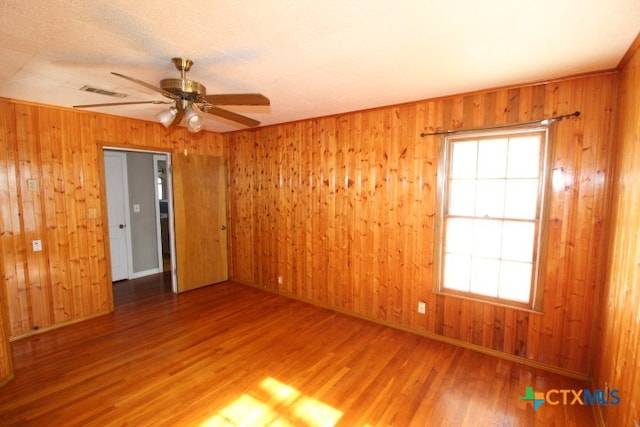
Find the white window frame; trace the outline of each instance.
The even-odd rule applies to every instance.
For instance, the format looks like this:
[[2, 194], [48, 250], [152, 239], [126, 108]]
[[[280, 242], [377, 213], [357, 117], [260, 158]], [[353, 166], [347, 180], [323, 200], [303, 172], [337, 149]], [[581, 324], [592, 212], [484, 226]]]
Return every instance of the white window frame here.
[[[445, 136], [442, 146], [438, 174], [437, 213], [435, 248], [434, 288], [437, 293], [486, 302], [498, 305], [540, 312], [542, 308], [542, 298], [544, 286], [544, 255], [545, 227], [547, 216], [547, 200], [549, 192], [550, 174], [550, 145], [548, 128], [543, 126], [534, 126], [512, 129], [495, 129], [479, 132], [466, 132]], [[467, 291], [445, 286], [445, 260], [447, 256], [447, 240], [446, 231], [448, 221], [460, 215], [449, 215], [452, 159], [452, 145], [461, 142], [490, 140], [504, 138], [511, 138], [528, 135], [540, 135], [541, 142], [539, 164], [537, 205], [535, 211], [535, 217], [528, 221], [534, 224], [534, 233], [531, 263], [531, 277], [528, 301], [520, 301], [471, 292], [471, 283]], [[502, 223], [515, 221], [503, 215], [494, 217], [477, 216], [477, 206], [473, 215], [463, 216], [478, 221], [485, 219], [494, 220]], [[482, 179], [476, 178], [472, 180], [477, 183]], [[505, 185], [510, 178], [505, 176]], [[471, 259], [477, 255], [470, 255]]]

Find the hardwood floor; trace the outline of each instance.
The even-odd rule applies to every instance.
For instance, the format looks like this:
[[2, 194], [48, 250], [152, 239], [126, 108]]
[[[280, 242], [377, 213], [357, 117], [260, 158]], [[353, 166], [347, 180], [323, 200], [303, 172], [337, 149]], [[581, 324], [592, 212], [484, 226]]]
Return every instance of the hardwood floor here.
[[0, 424], [50, 426], [158, 425], [163, 426], [328, 426], [333, 425], [356, 426], [593, 426], [592, 407], [544, 404], [535, 412], [529, 403], [519, 400], [528, 385], [537, 391], [586, 388], [583, 383], [358, 319], [235, 283], [225, 283], [177, 295], [149, 290], [167, 285], [157, 276], [157, 283], [148, 282], [137, 291], [117, 289], [115, 313], [14, 342], [15, 379], [0, 390]]
[[131, 280], [124, 280], [113, 283], [113, 288], [114, 306], [119, 307], [125, 305], [130, 305], [135, 309], [137, 302], [143, 302], [150, 297], [159, 297], [163, 294], [172, 294], [171, 272], [167, 270], [163, 273], [153, 275]]

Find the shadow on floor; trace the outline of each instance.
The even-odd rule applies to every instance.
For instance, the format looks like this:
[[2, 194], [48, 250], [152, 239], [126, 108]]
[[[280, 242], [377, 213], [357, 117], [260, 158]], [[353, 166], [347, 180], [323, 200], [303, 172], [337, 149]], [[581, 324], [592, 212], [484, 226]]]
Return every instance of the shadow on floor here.
[[136, 303], [141, 301], [150, 297], [154, 297], [165, 294], [172, 294], [171, 271], [164, 272], [136, 279], [119, 281], [113, 283], [113, 288], [114, 306], [117, 307], [127, 304]]

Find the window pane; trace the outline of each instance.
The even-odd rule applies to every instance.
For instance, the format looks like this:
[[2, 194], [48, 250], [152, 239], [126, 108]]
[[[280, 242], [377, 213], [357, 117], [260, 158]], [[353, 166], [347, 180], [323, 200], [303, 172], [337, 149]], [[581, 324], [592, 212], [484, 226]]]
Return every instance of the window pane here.
[[540, 145], [541, 141], [539, 136], [527, 136], [523, 137], [515, 137], [510, 139], [509, 145], [508, 156], [507, 177], [512, 178], [537, 178], [539, 175]]
[[476, 177], [477, 149], [477, 141], [468, 141], [466, 142], [458, 142], [451, 144], [452, 152], [451, 177], [453, 179], [467, 179]]
[[438, 212], [445, 214], [439, 218], [442, 222], [442, 251], [440, 258], [441, 289], [452, 290], [472, 295], [520, 303], [530, 303], [532, 282], [536, 278], [537, 260], [534, 256], [539, 237], [540, 222], [544, 159], [543, 155], [546, 142], [546, 131], [530, 131], [487, 134], [476, 137], [447, 137], [446, 167], [445, 198]]
[[452, 218], [447, 221], [446, 236], [446, 252], [461, 254], [470, 254], [472, 246], [473, 220], [472, 219]]
[[464, 181], [451, 181], [449, 197], [449, 214], [456, 215], [473, 216], [475, 209], [475, 194], [476, 180], [471, 181], [468, 180]]
[[483, 180], [477, 181], [476, 204], [476, 216], [483, 217], [502, 217], [504, 214], [505, 180]]
[[479, 256], [496, 258], [500, 258], [501, 252], [501, 222], [493, 220], [475, 220], [473, 230], [473, 250], [472, 254], [475, 256]]
[[533, 258], [535, 227], [534, 223], [524, 222], [513, 222], [505, 221], [503, 225], [501, 258], [508, 260], [527, 262], [532, 262]]
[[534, 179], [518, 179], [514, 180], [507, 180], [506, 183], [505, 207], [504, 216], [508, 218], [527, 219], [535, 219], [537, 214], [538, 192], [538, 180]]
[[505, 261], [501, 265], [499, 292], [498, 297], [516, 301], [525, 302], [529, 302], [531, 279], [531, 264]]
[[483, 140], [479, 142], [478, 149], [478, 161], [477, 174], [478, 178], [504, 178], [506, 174], [507, 158], [507, 148], [508, 146], [507, 139], [497, 139], [495, 140]]
[[482, 295], [494, 297], [498, 297], [498, 288], [500, 276], [500, 261], [493, 259], [473, 257], [471, 267], [470, 291]]
[[447, 254], [445, 257], [445, 268], [444, 285], [446, 288], [463, 291], [469, 291], [469, 282], [471, 275], [471, 257], [467, 255]]

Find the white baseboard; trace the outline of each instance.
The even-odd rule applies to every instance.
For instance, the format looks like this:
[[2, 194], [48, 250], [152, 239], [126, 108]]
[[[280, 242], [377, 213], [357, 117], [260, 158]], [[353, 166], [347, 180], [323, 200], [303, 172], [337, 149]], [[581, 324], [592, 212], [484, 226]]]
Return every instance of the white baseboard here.
[[138, 272], [134, 272], [129, 279], [135, 279], [155, 274], [161, 273], [163, 269], [159, 268], [154, 268], [156, 269], [151, 269]]

